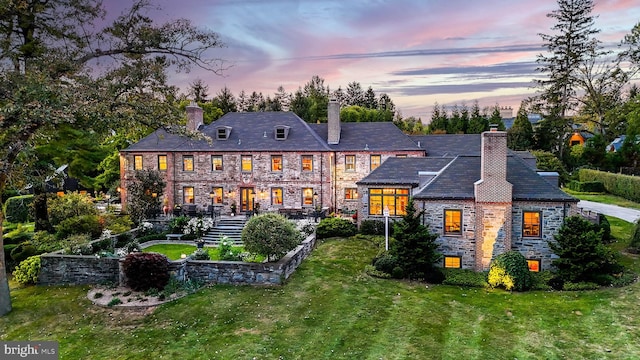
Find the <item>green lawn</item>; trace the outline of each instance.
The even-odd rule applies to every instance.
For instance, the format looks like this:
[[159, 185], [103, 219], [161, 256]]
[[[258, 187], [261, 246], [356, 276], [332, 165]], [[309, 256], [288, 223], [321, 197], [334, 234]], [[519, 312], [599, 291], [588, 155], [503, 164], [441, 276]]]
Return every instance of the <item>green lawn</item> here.
[[510, 293], [502, 290], [466, 289], [457, 287], [372, 278], [362, 271], [378, 251], [368, 240], [333, 240], [321, 242], [283, 287], [212, 286], [180, 300], [160, 306], [152, 314], [95, 307], [86, 299], [87, 287], [37, 287], [15, 288], [12, 292], [14, 311], [0, 319], [0, 340], [59, 340], [62, 359], [343, 359], [640, 359], [640, 316], [637, 305], [640, 294], [640, 283], [628, 287], [580, 292], [542, 292]]
[[[189, 255], [193, 253], [197, 248], [197, 247], [193, 245], [179, 244], [156, 244], [142, 249], [142, 251], [147, 252], [155, 252], [163, 254], [167, 256], [171, 260], [176, 260], [180, 259], [182, 254]], [[209, 255], [212, 260], [218, 260], [220, 256], [219, 248], [215, 247], [205, 247], [205, 250], [208, 250]], [[242, 247], [233, 247], [234, 250], [240, 250]]]

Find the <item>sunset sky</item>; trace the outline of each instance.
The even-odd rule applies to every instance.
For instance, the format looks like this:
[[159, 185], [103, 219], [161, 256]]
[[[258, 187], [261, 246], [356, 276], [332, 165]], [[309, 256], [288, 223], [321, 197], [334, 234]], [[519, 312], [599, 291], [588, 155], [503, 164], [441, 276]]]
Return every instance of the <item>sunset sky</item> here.
[[[220, 34], [227, 48], [214, 50], [210, 55], [226, 59], [224, 76], [218, 76], [195, 69], [189, 73], [171, 74], [171, 82], [186, 92], [189, 84], [197, 78], [208, 84], [210, 97], [226, 85], [236, 96], [241, 90], [262, 92], [265, 96], [273, 94], [280, 84], [290, 93], [310, 80], [313, 75], [319, 75], [332, 90], [356, 80], [365, 90], [370, 86], [378, 93], [388, 93], [404, 117], [417, 116], [428, 122], [434, 102], [444, 105], [457, 103], [471, 105], [477, 99], [481, 106], [512, 106], [516, 112], [521, 100], [535, 92], [530, 86], [536, 75], [536, 55], [542, 52], [540, 33], [552, 34], [553, 20], [545, 16], [558, 7], [555, 0], [483, 0], [360, 0], [356, 1], [262, 0], [237, 1], [233, 0], [154, 0], [163, 9], [150, 14], [159, 20], [188, 18], [197, 26], [208, 28]], [[602, 32], [597, 36], [607, 46], [613, 49], [640, 19], [640, 5], [637, 0], [597, 0], [594, 12], [597, 17], [595, 24]], [[105, 3], [110, 14], [119, 14], [129, 0], [110, 0]]]

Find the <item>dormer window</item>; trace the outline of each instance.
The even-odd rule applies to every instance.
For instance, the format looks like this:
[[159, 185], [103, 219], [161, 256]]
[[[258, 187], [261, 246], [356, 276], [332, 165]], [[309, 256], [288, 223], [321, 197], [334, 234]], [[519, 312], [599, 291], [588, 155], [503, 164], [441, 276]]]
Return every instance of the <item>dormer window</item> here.
[[216, 128], [216, 139], [219, 140], [226, 140], [229, 138], [231, 131], [232, 128], [227, 126], [221, 126]]
[[288, 126], [280, 125], [275, 127], [275, 139], [278, 140], [284, 140], [287, 138], [289, 131], [290, 127]]

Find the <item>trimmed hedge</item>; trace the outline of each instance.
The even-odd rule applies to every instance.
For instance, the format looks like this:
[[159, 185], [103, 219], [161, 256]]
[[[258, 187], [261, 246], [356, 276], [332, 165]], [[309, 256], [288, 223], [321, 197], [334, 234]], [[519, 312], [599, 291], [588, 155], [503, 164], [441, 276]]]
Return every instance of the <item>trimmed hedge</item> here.
[[568, 188], [574, 191], [581, 192], [594, 192], [601, 193], [606, 191], [605, 187], [603, 182], [599, 181], [585, 181], [587, 182], [571, 180], [567, 185]]
[[5, 220], [9, 222], [16, 223], [24, 223], [33, 221], [32, 206], [34, 195], [24, 195], [22, 196], [17, 196], [9, 198], [6, 202], [3, 210], [5, 215]]
[[589, 169], [580, 169], [579, 174], [579, 180], [583, 182], [602, 182], [607, 192], [635, 202], [640, 202], [640, 177], [611, 173]]

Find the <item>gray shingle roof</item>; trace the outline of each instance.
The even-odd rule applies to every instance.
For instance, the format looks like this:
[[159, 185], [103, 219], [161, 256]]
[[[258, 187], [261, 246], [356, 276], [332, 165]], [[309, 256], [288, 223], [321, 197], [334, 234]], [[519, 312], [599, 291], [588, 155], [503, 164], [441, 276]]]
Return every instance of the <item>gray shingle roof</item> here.
[[386, 160], [376, 169], [367, 176], [357, 183], [358, 185], [393, 184], [405, 184], [414, 186], [418, 186], [421, 182], [418, 173], [421, 171], [438, 172], [454, 159], [452, 158], [443, 158], [416, 157], [400, 158], [393, 157]]
[[[366, 147], [371, 151], [412, 151], [421, 150], [412, 139], [391, 122], [369, 122], [347, 123], [343, 122], [341, 125], [341, 134], [339, 144], [329, 145], [332, 150], [339, 151], [364, 151]], [[309, 124], [319, 137], [326, 141], [328, 129], [326, 123], [320, 124]]]
[[481, 134], [443, 134], [441, 135], [415, 135], [411, 136], [412, 140], [417, 144], [419, 142], [422, 149], [426, 150], [428, 156], [440, 157], [441, 156], [474, 155], [480, 154], [481, 146]]
[[[480, 179], [481, 156], [459, 156], [438, 176], [419, 193], [415, 195], [416, 199], [474, 199], [474, 182]], [[513, 185], [512, 196], [514, 201], [556, 201], [577, 202], [577, 199], [565, 193], [539, 175], [517, 156], [507, 156], [507, 181]]]
[[[158, 130], [137, 143], [122, 151], [329, 151], [330, 149], [326, 144], [326, 138], [320, 138], [309, 126], [306, 122], [293, 113], [289, 112], [266, 112], [246, 113], [229, 113], [211, 124], [200, 129], [203, 133], [211, 138], [211, 144], [205, 140], [195, 140], [180, 136], [169, 134], [163, 130]], [[289, 128], [288, 135], [285, 140], [275, 140], [275, 126], [285, 126]], [[232, 128], [228, 139], [224, 140], [216, 139], [217, 128], [224, 126]]]

